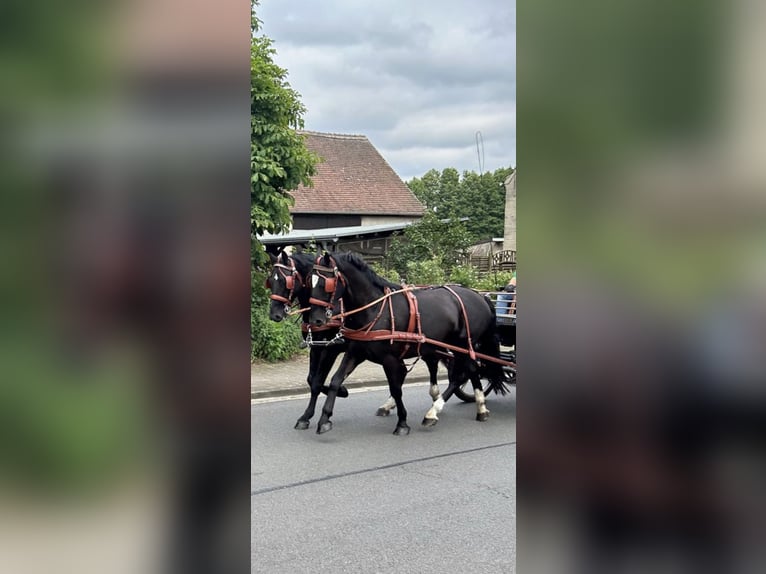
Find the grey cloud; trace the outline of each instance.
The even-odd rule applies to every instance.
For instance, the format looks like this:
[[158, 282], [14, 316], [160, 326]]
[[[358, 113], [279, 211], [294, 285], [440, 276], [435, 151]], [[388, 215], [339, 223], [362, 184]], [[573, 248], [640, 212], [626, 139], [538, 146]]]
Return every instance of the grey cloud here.
[[421, 175], [429, 169], [452, 166], [461, 171], [478, 169], [474, 139], [476, 130], [481, 130], [484, 140], [486, 171], [515, 163], [515, 3], [508, 4], [503, 0], [420, 2], [393, 0], [384, 3], [355, 0], [326, 0], [321, 3], [295, 0], [263, 0], [260, 15], [264, 22], [263, 32], [274, 40], [277, 63], [289, 70], [289, 82], [299, 91], [308, 110], [306, 117], [307, 130], [367, 134], [403, 179]]

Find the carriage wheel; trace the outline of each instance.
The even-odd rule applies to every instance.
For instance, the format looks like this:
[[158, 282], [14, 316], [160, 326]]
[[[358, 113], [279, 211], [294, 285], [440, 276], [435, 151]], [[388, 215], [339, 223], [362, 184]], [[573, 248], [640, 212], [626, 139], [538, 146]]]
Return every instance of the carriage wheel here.
[[472, 384], [470, 381], [467, 381], [457, 388], [454, 393], [456, 397], [467, 403], [475, 403], [475, 396]]

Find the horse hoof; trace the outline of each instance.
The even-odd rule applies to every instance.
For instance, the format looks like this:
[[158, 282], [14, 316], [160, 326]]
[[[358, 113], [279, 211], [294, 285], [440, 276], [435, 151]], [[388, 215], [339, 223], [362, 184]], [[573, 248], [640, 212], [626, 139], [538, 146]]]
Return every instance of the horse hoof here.
[[390, 413], [391, 412], [381, 407], [379, 408], [378, 408], [376, 412], [376, 416], [389, 416]]
[[402, 425], [404, 426], [397, 426], [393, 433], [393, 434], [398, 436], [405, 435], [405, 436], [409, 434], [410, 432], [410, 427], [406, 425]]
[[322, 434], [331, 430], [332, 428], [332, 422], [328, 421], [328, 422], [322, 424], [317, 427], [317, 434]]
[[303, 420], [298, 420], [295, 425], [293, 429], [301, 430], [305, 430], [309, 428], [309, 421]]
[[421, 424], [425, 427], [431, 427], [436, 425], [438, 421], [438, 419], [424, 418]]
[[481, 413], [477, 413], [476, 418], [477, 421], [483, 422], [488, 420], [489, 418], [489, 412], [485, 412]]

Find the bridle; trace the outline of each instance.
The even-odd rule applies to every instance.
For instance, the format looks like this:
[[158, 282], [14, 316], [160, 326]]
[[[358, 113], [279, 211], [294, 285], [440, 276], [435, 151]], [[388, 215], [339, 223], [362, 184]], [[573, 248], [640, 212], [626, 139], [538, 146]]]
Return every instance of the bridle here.
[[[312, 294], [317, 281], [321, 278], [324, 280], [324, 292], [330, 294], [329, 300], [325, 301], [314, 297], [309, 297], [309, 303], [318, 306], [325, 307], [327, 318], [332, 317], [336, 301], [338, 286], [338, 280], [345, 287], [347, 282], [342, 274], [338, 269], [334, 259], [330, 256], [330, 261], [331, 267], [321, 265], [322, 258], [321, 256], [316, 259], [312, 272]], [[339, 300], [342, 308], [342, 299]]]
[[[274, 268], [285, 280], [285, 284], [289, 292], [287, 297], [271, 293], [270, 299], [284, 303], [286, 310], [289, 310], [295, 295], [295, 289], [297, 285], [303, 285], [303, 280], [295, 265], [294, 260], [288, 256], [289, 266], [281, 263], [275, 263]], [[272, 289], [271, 278], [270, 275], [266, 280], [266, 288]]]

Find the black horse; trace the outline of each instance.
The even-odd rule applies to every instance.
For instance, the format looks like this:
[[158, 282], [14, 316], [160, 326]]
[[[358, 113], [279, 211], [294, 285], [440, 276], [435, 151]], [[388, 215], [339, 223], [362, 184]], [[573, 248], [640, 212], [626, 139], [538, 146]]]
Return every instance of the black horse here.
[[[293, 303], [297, 300], [302, 308], [308, 308], [309, 291], [304, 284], [304, 279], [310, 275], [314, 259], [310, 254], [296, 253], [289, 256], [283, 251], [279, 257], [272, 256], [272, 268], [266, 284], [271, 291], [270, 320], [280, 322], [286, 318]], [[320, 344], [310, 346], [307, 382], [312, 393], [308, 407], [296, 423], [294, 428], [304, 430], [309, 427], [309, 422], [315, 411], [316, 399], [320, 392], [326, 394], [329, 390], [324, 383], [336, 359], [345, 349], [346, 345], [329, 342], [337, 338], [339, 328], [329, 326], [308, 330], [308, 311], [303, 311], [303, 336], [305, 341], [310, 333], [312, 340]], [[348, 390], [343, 385], [338, 391], [338, 397], [348, 397]]]
[[[499, 343], [496, 335], [495, 314], [492, 304], [476, 291], [458, 286], [429, 287], [410, 290], [385, 280], [373, 272], [361, 258], [352, 253], [326, 254], [314, 264], [311, 277], [310, 323], [317, 328], [325, 325], [337, 301], [342, 299], [345, 305], [344, 336], [351, 341], [340, 367], [333, 376], [317, 429], [318, 434], [332, 429], [331, 418], [337, 391], [345, 379], [360, 362], [368, 360], [382, 365], [388, 380], [390, 392], [396, 404], [398, 420], [394, 435], [408, 434], [410, 429], [406, 421], [407, 413], [402, 400], [402, 384], [407, 373], [403, 359], [420, 356], [429, 361], [437, 361], [446, 354], [444, 346], [422, 341], [423, 337], [449, 345], [456, 349], [466, 349], [499, 359]], [[450, 385], [445, 395], [447, 399], [466, 376], [472, 381], [477, 404], [477, 420], [485, 421], [489, 415], [481, 385], [479, 365], [470, 355], [455, 351], [449, 374]], [[483, 374], [490, 380], [490, 389], [503, 388], [503, 374], [500, 364], [489, 361], [483, 366]], [[435, 402], [423, 422], [426, 427], [435, 423], [434, 418], [443, 405], [442, 396], [431, 394]], [[385, 338], [392, 330], [412, 333], [407, 340]]]
[[[307, 382], [311, 391], [311, 396], [306, 409], [296, 422], [294, 429], [304, 430], [309, 428], [310, 421], [314, 414], [319, 393], [328, 394], [329, 388], [324, 384], [337, 357], [348, 348], [348, 344], [339, 335], [339, 326], [329, 325], [311, 326], [308, 321], [309, 311], [303, 311], [303, 332], [304, 340], [310, 343], [309, 370]], [[272, 256], [273, 267], [267, 280], [267, 286], [271, 291], [270, 319], [278, 323], [287, 317], [293, 303], [297, 300], [301, 309], [309, 309], [310, 288], [305, 285], [305, 280], [309, 279], [313, 267], [315, 256], [304, 253], [295, 253], [289, 256], [283, 252], [278, 257]], [[438, 360], [427, 361], [432, 388], [438, 389], [436, 382], [438, 366]], [[390, 397], [375, 413], [379, 416], [388, 416], [395, 405], [395, 401]], [[348, 397], [348, 391], [342, 384], [338, 390], [337, 397]], [[341, 311], [336, 307], [335, 312]]]

